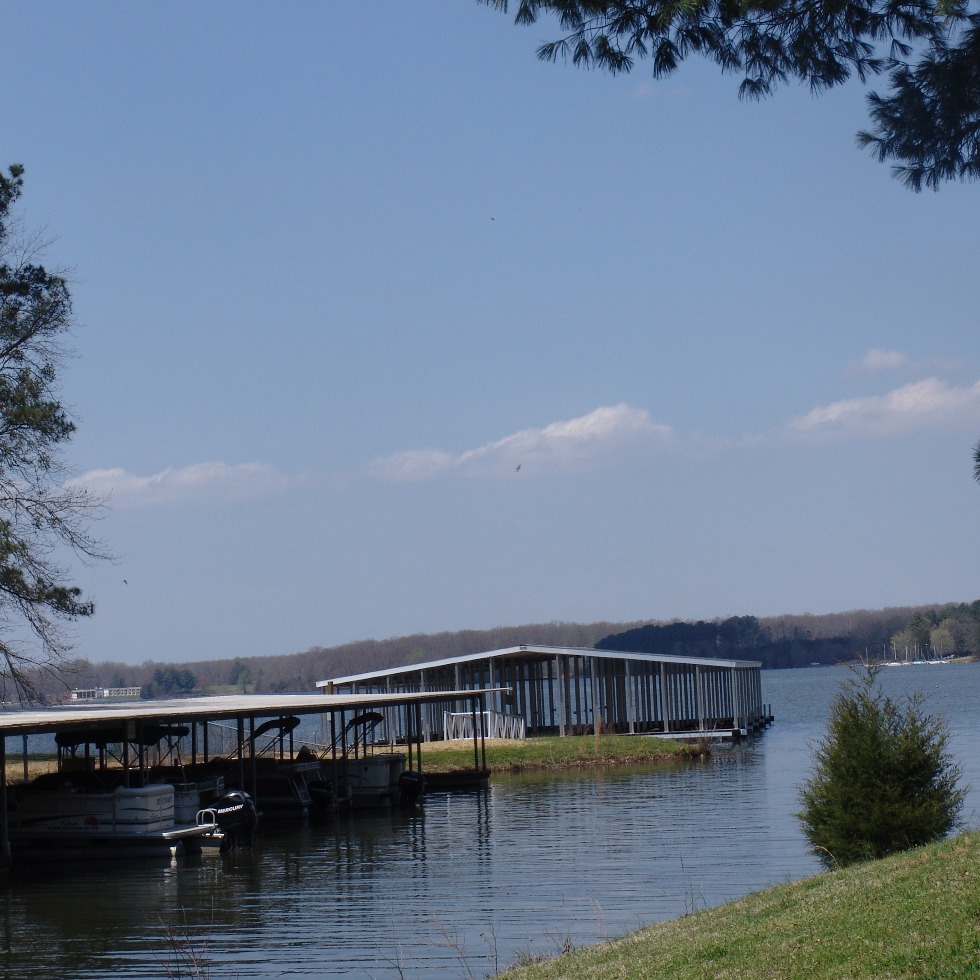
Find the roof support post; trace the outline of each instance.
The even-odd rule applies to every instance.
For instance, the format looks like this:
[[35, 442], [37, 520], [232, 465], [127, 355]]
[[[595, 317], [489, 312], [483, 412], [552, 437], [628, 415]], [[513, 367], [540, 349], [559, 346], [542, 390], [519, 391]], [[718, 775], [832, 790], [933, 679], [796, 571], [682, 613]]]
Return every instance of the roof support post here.
[[[409, 704], [405, 704], [405, 743], [407, 747], [407, 767], [410, 772], [413, 768], [414, 750], [414, 742], [412, 718], [412, 706]], [[421, 771], [421, 749], [419, 751], [419, 771]]]
[[244, 716], [238, 716], [237, 721], [237, 756], [239, 767], [239, 777], [240, 787], [243, 791], [245, 787], [244, 748], [244, 742], [245, 738], [244, 731]]
[[136, 728], [137, 763], [139, 774], [139, 786], [145, 785], [146, 779], [146, 756], [147, 748], [144, 744], [144, 725], [142, 721], [137, 721]]
[[[394, 745], [397, 739], [398, 715], [398, 708], [386, 706], [383, 710], [385, 728], [384, 729], [389, 744]], [[384, 693], [391, 694], [391, 676], [390, 674], [385, 678], [384, 685], [385, 688]], [[379, 693], [381, 693], [379, 683]]]
[[704, 706], [702, 686], [702, 678], [700, 665], [695, 665], [695, 689], [698, 717], [698, 723], [699, 731], [705, 731], [704, 710]]
[[123, 737], [123, 756], [124, 782], [127, 789], [130, 785], [130, 739], [135, 736], [135, 722], [128, 722]]
[[[4, 864], [10, 863], [9, 823], [6, 770], [6, 737], [0, 734], [0, 855]], [[26, 744], [26, 734], [24, 740]]]
[[346, 709], [341, 710], [340, 724], [342, 757], [344, 762], [344, 771], [346, 779], [349, 750], [347, 735], [347, 714]]
[[624, 664], [625, 672], [625, 689], [624, 693], [626, 704], [628, 731], [630, 735], [635, 734], [635, 718], [632, 681], [631, 662], [627, 659]]
[[473, 735], [474, 765], [474, 770], [479, 770], [479, 739], [482, 728], [483, 717], [482, 713], [478, 714], [479, 700], [477, 697], [471, 697], [470, 701]]
[[558, 722], [559, 736], [563, 738], [566, 734], [565, 720], [566, 716], [565, 691], [565, 666], [561, 657], [555, 658], [557, 680]]
[[739, 728], [738, 720], [738, 708], [737, 679], [736, 668], [732, 667], [730, 671], [731, 695], [732, 721], [733, 732]]
[[251, 774], [251, 778], [252, 796], [257, 808], [259, 807], [257, 771], [256, 753], [255, 746], [255, 715], [249, 717], [249, 750]]
[[[481, 755], [477, 768], [483, 773], [487, 771], [486, 754], [486, 735], [485, 726], [481, 727], [479, 740]], [[481, 692], [477, 693], [478, 709], [481, 720], [485, 717], [487, 709], [485, 695]]]
[[[431, 737], [429, 721], [429, 711], [427, 710], [422, 717], [421, 739], [427, 743]], [[424, 693], [427, 689], [426, 684], [425, 671], [420, 669], [420, 684], [419, 689], [420, 693]]]
[[330, 711], [330, 730], [331, 762], [332, 784], [332, 795], [335, 802], [339, 800], [338, 793], [339, 769], [336, 750], [337, 742], [336, 719], [336, 711]]

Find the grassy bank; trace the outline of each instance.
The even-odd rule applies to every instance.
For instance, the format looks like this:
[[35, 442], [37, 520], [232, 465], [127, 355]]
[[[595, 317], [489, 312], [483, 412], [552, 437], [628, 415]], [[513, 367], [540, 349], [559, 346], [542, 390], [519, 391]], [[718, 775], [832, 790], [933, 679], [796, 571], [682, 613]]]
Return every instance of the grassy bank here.
[[[638, 764], [696, 758], [707, 753], [706, 746], [638, 736], [604, 735], [597, 739], [593, 736], [554, 738], [548, 737], [523, 740], [486, 740], [487, 767], [494, 772], [543, 771], [597, 766]], [[423, 769], [430, 772], [451, 772], [474, 768], [473, 742], [467, 741], [426, 743], [423, 747]], [[29, 779], [57, 769], [56, 755], [33, 755], [29, 759]], [[21, 781], [23, 770], [19, 760], [8, 758], [8, 779], [12, 782]]]
[[[57, 756], [53, 753], [32, 755], [28, 757], [27, 779], [31, 780], [40, 775], [57, 771]], [[24, 782], [24, 768], [22, 758], [12, 753], [8, 755], [6, 771], [8, 782], [13, 783]]]
[[557, 958], [506, 972], [508, 980], [669, 977], [674, 978], [785, 978], [963, 978], [980, 976], [980, 832], [973, 831], [937, 845], [754, 893], [739, 901], [644, 929], [615, 941], [577, 950]]
[[[554, 770], [611, 765], [623, 765], [678, 760], [706, 755], [706, 746], [697, 743], [689, 744], [649, 737], [621, 735], [604, 735], [598, 738], [594, 736], [548, 737], [517, 740], [488, 739], [486, 743], [487, 766], [493, 772], [510, 772]], [[423, 770], [433, 772], [451, 772], [474, 767], [473, 741], [425, 743], [422, 750]]]

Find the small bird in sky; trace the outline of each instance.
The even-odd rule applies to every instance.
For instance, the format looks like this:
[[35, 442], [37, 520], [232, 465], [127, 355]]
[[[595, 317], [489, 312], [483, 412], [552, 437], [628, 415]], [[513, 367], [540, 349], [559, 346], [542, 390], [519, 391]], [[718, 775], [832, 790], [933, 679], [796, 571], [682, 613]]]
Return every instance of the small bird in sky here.
[[127, 584], [128, 586], [128, 581], [125, 579], [123, 579], [123, 584]]
[[516, 468], [516, 472], [519, 472], [522, 464], [518, 464]]

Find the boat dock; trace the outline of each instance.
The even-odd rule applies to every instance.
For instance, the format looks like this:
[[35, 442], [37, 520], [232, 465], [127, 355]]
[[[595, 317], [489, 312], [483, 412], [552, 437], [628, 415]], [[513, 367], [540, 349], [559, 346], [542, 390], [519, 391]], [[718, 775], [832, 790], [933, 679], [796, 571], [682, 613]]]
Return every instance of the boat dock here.
[[[336, 805], [360, 798], [389, 804], [395, 791], [416, 797], [423, 787], [421, 748], [423, 707], [465, 703], [475, 719], [485, 711], [485, 698], [494, 692], [472, 690], [385, 694], [242, 695], [150, 701], [77, 700], [58, 706], [0, 711], [0, 864], [6, 865], [20, 853], [34, 856], [101, 847], [127, 852], [208, 845], [218, 833], [222, 815], [237, 805], [221, 797], [226, 781], [240, 797], [247, 794], [256, 811], [274, 813], [282, 806], [304, 815], [317, 799]], [[53, 736], [57, 748], [58, 772], [29, 781], [29, 739], [37, 735]], [[294, 731], [303, 716], [319, 722], [323, 755], [294, 744]], [[485, 743], [481, 726], [473, 722], [473, 771], [486, 771]], [[175, 822], [183, 792], [201, 793], [207, 783], [214, 794], [191, 803], [180, 827]], [[372, 732], [379, 723], [386, 723], [386, 736], [404, 751], [379, 753]], [[23, 786], [8, 786], [8, 767], [23, 765]], [[223, 726], [220, 739], [214, 736], [217, 723]], [[22, 751], [10, 751], [11, 739]]]
[[[742, 737], [771, 723], [771, 713], [761, 701], [761, 662], [602, 650], [523, 645], [514, 647], [320, 681], [317, 686], [330, 692], [366, 695], [370, 693], [418, 693], [438, 691], [490, 689], [486, 704], [496, 725], [512, 724], [529, 735], [574, 735], [607, 732], [626, 734], [661, 734], [676, 737]], [[421, 716], [425, 739], [447, 737], [454, 711], [469, 711], [465, 703], [441, 715], [428, 705]]]
[[[735, 740], [764, 728], [773, 721], [770, 706], [762, 704], [759, 662], [522, 645], [515, 647], [319, 682], [319, 694], [260, 694], [145, 701], [82, 696], [55, 707], [6, 709], [0, 713], [0, 865], [63, 855], [170, 853], [250, 845], [257, 824], [418, 801], [426, 789], [421, 743], [445, 739], [472, 741], [472, 767], [432, 782], [450, 788], [487, 784], [486, 738], [622, 734], [704, 741]], [[56, 746], [57, 771], [30, 778], [30, 743], [41, 735]], [[23, 765], [23, 783], [8, 785], [8, 768]]]

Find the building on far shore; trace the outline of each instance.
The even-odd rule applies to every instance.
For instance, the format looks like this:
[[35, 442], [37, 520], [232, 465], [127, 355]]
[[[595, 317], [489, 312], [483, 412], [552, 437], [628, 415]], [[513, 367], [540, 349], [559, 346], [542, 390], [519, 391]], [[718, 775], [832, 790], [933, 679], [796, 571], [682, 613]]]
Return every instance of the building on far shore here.
[[[487, 689], [483, 726], [488, 736], [522, 733], [568, 735], [607, 731], [616, 733], [689, 735], [706, 733], [736, 737], [761, 728], [772, 719], [761, 697], [761, 666], [760, 662], [528, 645], [513, 647], [319, 681], [317, 687], [334, 694], [403, 693]], [[463, 705], [440, 714], [430, 705], [422, 717], [426, 738], [446, 738], [469, 734]]]
[[141, 687], [130, 687], [75, 689], [71, 692], [70, 700], [74, 701], [104, 699], [109, 698], [134, 698], [139, 699], [141, 695]]

